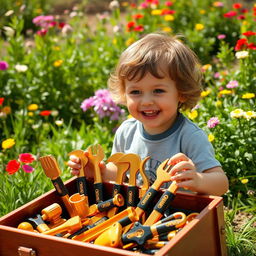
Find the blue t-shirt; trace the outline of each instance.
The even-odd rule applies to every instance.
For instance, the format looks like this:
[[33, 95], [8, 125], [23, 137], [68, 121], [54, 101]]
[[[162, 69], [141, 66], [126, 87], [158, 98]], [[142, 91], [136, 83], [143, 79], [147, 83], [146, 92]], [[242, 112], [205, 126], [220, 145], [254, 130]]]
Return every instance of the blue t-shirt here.
[[217, 166], [221, 166], [220, 162], [215, 159], [214, 150], [204, 131], [180, 113], [179, 113], [175, 122], [170, 129], [160, 134], [154, 135], [150, 135], [145, 131], [141, 122], [133, 118], [124, 121], [118, 129], [115, 135], [112, 151], [112, 155], [117, 152], [130, 153], [134, 153], [139, 155], [143, 159], [149, 155], [151, 159], [147, 161], [145, 168], [146, 173], [151, 183], [153, 183], [156, 178], [156, 169], [163, 161], [178, 153], [183, 153], [189, 157], [192, 160], [196, 167], [196, 171], [200, 172]]

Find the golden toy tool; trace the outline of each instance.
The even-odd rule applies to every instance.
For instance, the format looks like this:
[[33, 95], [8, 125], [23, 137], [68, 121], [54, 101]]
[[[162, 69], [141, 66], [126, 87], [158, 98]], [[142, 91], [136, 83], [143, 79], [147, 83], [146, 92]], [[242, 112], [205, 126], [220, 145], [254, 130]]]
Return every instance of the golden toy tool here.
[[45, 208], [41, 211], [43, 221], [47, 221], [51, 223], [48, 226], [51, 228], [53, 228], [62, 224], [67, 220], [62, 218], [61, 219], [62, 210], [61, 206], [59, 204], [55, 203], [52, 204]]
[[169, 206], [171, 202], [174, 198], [178, 187], [175, 181], [173, 181], [169, 187], [163, 194], [155, 206], [153, 210], [149, 216], [146, 220], [144, 224], [145, 225], [151, 225], [155, 223], [160, 219], [161, 219], [165, 211]]
[[127, 207], [136, 207], [138, 198], [138, 188], [136, 185], [136, 176], [140, 168], [140, 164], [141, 160], [139, 156], [137, 154], [129, 153], [130, 154], [125, 154], [117, 161], [120, 163], [128, 163], [129, 165], [129, 181], [127, 189], [127, 194], [126, 201]]
[[59, 233], [66, 232], [71, 234], [76, 231], [82, 228], [82, 224], [81, 220], [79, 216], [76, 216], [71, 218], [61, 225], [47, 231], [43, 232], [45, 234], [50, 235], [54, 235]]
[[[109, 163], [113, 163], [117, 169], [117, 172], [115, 184], [113, 184], [113, 189], [112, 196], [114, 197], [116, 194], [121, 193], [122, 184], [125, 172], [128, 171], [129, 167], [129, 163], [125, 163], [119, 162], [119, 160], [123, 155], [124, 157], [124, 153], [118, 152], [109, 157], [107, 161]], [[118, 209], [116, 206], [108, 211], [108, 217], [110, 218], [114, 216], [118, 211]]]
[[68, 191], [65, 186], [61, 178], [60, 179], [60, 174], [61, 172], [56, 160], [53, 156], [49, 155], [48, 156], [44, 156], [39, 158], [39, 160], [46, 175], [46, 176], [50, 178], [56, 190], [56, 191], [61, 198], [70, 216], [72, 217], [77, 215], [75, 211], [71, 205], [69, 201], [69, 198]]
[[[129, 223], [137, 221], [138, 219], [134, 210], [132, 207], [128, 207], [128, 208], [122, 211], [111, 218], [100, 224], [90, 229], [79, 235], [72, 238], [73, 240], [77, 240], [86, 242], [90, 242], [94, 240], [101, 234], [106, 230], [111, 227], [114, 223], [119, 222], [123, 228], [124, 225], [130, 224]], [[124, 219], [124, 217], [128, 217], [129, 221], [128, 223], [121, 222], [122, 219]]]
[[122, 195], [120, 194], [116, 194], [114, 197], [108, 200], [101, 202], [97, 204], [94, 204], [89, 207], [89, 211], [88, 216], [93, 216], [99, 213], [100, 212], [104, 212], [109, 210], [114, 207], [120, 207], [124, 205], [124, 199]]
[[128, 232], [122, 235], [121, 242], [122, 240], [122, 244], [124, 244], [123, 248], [126, 249], [131, 248], [135, 246], [135, 244], [142, 245], [148, 240], [154, 237], [154, 236], [158, 236], [164, 233], [167, 233], [180, 227], [184, 221], [183, 219], [176, 219], [165, 222], [161, 224], [155, 224], [151, 226], [145, 226], [138, 222], [135, 223], [133, 228]]
[[78, 193], [85, 196], [85, 198], [87, 205], [89, 205], [88, 196], [88, 192], [87, 183], [84, 171], [84, 168], [88, 162], [88, 158], [85, 156], [85, 152], [82, 150], [74, 150], [67, 155], [71, 156], [69, 155], [74, 155], [78, 157], [80, 159], [81, 163], [81, 167], [79, 171], [79, 173], [77, 179], [77, 185]]
[[87, 150], [88, 154], [89, 161], [93, 164], [94, 170], [94, 182], [95, 198], [97, 203], [103, 201], [103, 186], [100, 168], [99, 166], [100, 162], [104, 159], [104, 151], [102, 147], [98, 144], [97, 145], [93, 145], [89, 146]]
[[50, 230], [49, 226], [44, 222], [40, 214], [37, 214], [36, 217], [32, 218], [28, 218], [27, 221], [28, 222], [32, 225], [34, 229], [35, 229], [41, 233], [45, 232]]
[[140, 165], [139, 172], [142, 178], [143, 183], [142, 184], [141, 189], [139, 191], [139, 198], [142, 199], [142, 198], [146, 193], [149, 188], [150, 182], [149, 184], [149, 180], [145, 172], [145, 166], [146, 162], [151, 158], [149, 156], [145, 158], [141, 161]]

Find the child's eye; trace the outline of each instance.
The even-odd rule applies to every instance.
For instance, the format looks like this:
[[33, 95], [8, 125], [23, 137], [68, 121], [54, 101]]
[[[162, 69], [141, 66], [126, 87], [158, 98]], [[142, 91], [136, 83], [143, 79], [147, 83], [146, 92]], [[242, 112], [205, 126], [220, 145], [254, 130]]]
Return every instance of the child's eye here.
[[140, 94], [141, 92], [138, 90], [133, 90], [129, 92], [129, 94], [136, 95]]
[[165, 92], [165, 90], [161, 89], [155, 89], [153, 92], [157, 94], [160, 94]]

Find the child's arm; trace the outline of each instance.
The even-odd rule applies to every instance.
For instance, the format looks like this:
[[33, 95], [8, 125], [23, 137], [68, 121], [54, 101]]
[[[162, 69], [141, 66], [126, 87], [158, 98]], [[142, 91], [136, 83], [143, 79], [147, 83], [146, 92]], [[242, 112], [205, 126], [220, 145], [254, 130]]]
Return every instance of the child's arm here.
[[220, 196], [227, 192], [229, 184], [227, 177], [221, 167], [214, 167], [203, 172], [202, 173], [196, 172], [196, 168], [194, 164], [191, 159], [189, 159], [185, 154], [179, 153], [174, 156], [169, 160], [169, 164], [173, 165], [173, 168], [171, 170], [171, 175], [173, 175], [172, 180], [177, 182], [178, 187], [182, 187], [190, 190], [196, 192], [200, 193], [213, 195]]

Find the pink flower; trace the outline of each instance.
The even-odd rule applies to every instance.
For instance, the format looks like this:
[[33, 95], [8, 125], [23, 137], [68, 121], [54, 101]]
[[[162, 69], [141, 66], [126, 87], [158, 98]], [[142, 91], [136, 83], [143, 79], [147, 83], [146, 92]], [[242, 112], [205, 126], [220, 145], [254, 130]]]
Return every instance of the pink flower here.
[[209, 128], [213, 128], [221, 122], [219, 121], [218, 117], [213, 117], [209, 119], [207, 123], [207, 127]]
[[23, 162], [24, 163], [31, 163], [35, 160], [32, 154], [28, 153], [22, 153], [24, 154], [20, 154], [19, 157], [19, 161]]
[[230, 81], [226, 86], [226, 87], [232, 89], [230, 88], [234, 88], [238, 87], [239, 83], [238, 85], [238, 81], [234, 80]]
[[219, 40], [227, 38], [226, 37], [226, 35], [225, 34], [221, 34], [216, 37], [219, 39]]
[[0, 70], [4, 70], [8, 69], [9, 66], [7, 62], [3, 61], [0, 61]]
[[34, 171], [34, 168], [32, 166], [28, 165], [23, 165], [22, 168], [26, 173], [30, 173]]
[[165, 4], [165, 6], [169, 6], [168, 7], [173, 5], [173, 2], [169, 1], [166, 1]]

